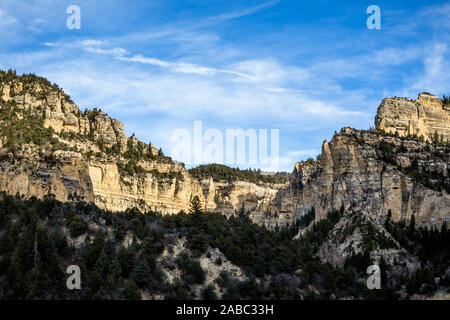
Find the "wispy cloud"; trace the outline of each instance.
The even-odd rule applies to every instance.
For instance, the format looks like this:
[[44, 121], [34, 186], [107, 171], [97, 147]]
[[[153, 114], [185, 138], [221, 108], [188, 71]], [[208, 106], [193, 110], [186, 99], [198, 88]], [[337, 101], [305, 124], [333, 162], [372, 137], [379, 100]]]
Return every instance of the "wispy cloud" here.
[[102, 54], [106, 54], [115, 56], [119, 57], [123, 56], [128, 53], [127, 50], [119, 47], [115, 47], [110, 49], [104, 49], [96, 47], [88, 47], [87, 46], [86, 51], [93, 53]]
[[[158, 4], [146, 20], [142, 20], [142, 13], [128, 8], [123, 11], [123, 2], [111, 0], [105, 13], [105, 2], [84, 2], [82, 6], [83, 18], [88, 17], [80, 32], [68, 32], [64, 26], [65, 11], [59, 12], [53, 1], [45, 0], [34, 15], [33, 6], [23, 2], [19, 3], [20, 10], [13, 11], [16, 1], [9, 0], [0, 10], [0, 25], [8, 32], [0, 44], [7, 49], [0, 51], [0, 66], [44, 75], [64, 88], [81, 107], [100, 107], [126, 122], [126, 129], [140, 134], [140, 138], [156, 143], [170, 150], [168, 137], [171, 130], [192, 125], [193, 120], [201, 120], [210, 127], [280, 128], [280, 168], [291, 168], [294, 162], [317, 154], [320, 142], [342, 126], [365, 128], [372, 124], [377, 105], [385, 95], [405, 95], [414, 98], [420, 90], [439, 94], [450, 91], [449, 65], [450, 53], [448, 48], [450, 3], [389, 11], [383, 7], [383, 30], [370, 32], [364, 29], [364, 10], [358, 15], [336, 21], [335, 13], [317, 23], [300, 13], [293, 15], [288, 9], [292, 2], [270, 1], [250, 6], [242, 6], [242, 2], [227, 1], [227, 9], [218, 2], [200, 7], [201, 15], [192, 14], [192, 8], [184, 8], [169, 17], [163, 9], [173, 9], [174, 4]], [[274, 20], [265, 25], [260, 18], [270, 10], [270, 16], [283, 18], [282, 22]], [[310, 3], [314, 10], [333, 10], [321, 2], [322, 6]], [[347, 22], [362, 20], [362, 27]], [[109, 25], [112, 16], [117, 16], [117, 20]]]
[[244, 17], [252, 14], [259, 11], [273, 6], [279, 3], [281, 0], [273, 0], [275, 1], [270, 1], [262, 3], [258, 5], [244, 8], [232, 12], [209, 17], [205, 19], [199, 24], [196, 26], [202, 25], [219, 23], [238, 18]]
[[14, 24], [18, 22], [18, 20], [13, 16], [11, 14], [0, 8], [0, 25], [3, 26], [8, 26]]
[[248, 79], [252, 78], [248, 75], [237, 71], [220, 69], [212, 68], [193, 64], [184, 62], [170, 62], [161, 60], [156, 58], [152, 58], [144, 57], [141, 55], [136, 55], [132, 57], [118, 57], [118, 59], [122, 61], [135, 62], [152, 65], [164, 68], [169, 68], [175, 72], [196, 74], [205, 75], [219, 73], [234, 75]]
[[416, 90], [432, 92], [436, 93], [439, 92], [450, 92], [450, 75], [448, 71], [450, 68], [450, 52], [446, 43], [437, 43], [429, 49], [427, 56], [423, 59], [424, 67], [424, 71], [419, 79], [414, 79], [414, 82], [411, 87]]

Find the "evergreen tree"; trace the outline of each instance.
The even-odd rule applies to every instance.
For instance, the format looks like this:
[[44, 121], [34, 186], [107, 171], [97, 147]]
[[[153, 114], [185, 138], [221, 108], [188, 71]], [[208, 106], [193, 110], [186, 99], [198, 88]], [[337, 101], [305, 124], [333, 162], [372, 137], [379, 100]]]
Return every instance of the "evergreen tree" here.
[[141, 258], [136, 266], [133, 271], [134, 275], [134, 280], [137, 285], [142, 288], [144, 287], [148, 287], [152, 281], [152, 277], [151, 270], [146, 259], [145, 259]]
[[415, 216], [413, 215], [411, 215], [410, 222], [410, 229], [413, 234], [415, 231]]
[[434, 135], [434, 142], [436, 145], [439, 144], [439, 135], [437, 131], [438, 130], [435, 130]]
[[208, 301], [211, 300], [217, 300], [218, 298], [216, 294], [214, 289], [214, 285], [210, 284], [209, 285], [202, 289], [201, 292], [201, 298]]
[[129, 300], [140, 300], [141, 298], [141, 294], [136, 283], [131, 279], [126, 282], [126, 283], [124, 291], [124, 297]]
[[190, 213], [199, 214], [199, 213], [203, 213], [201, 202], [198, 196], [194, 196], [194, 197], [191, 202], [191, 204]]
[[102, 249], [99, 257], [96, 263], [94, 269], [98, 272], [101, 277], [106, 278], [108, 275], [110, 270], [109, 259], [107, 255], [106, 254], [104, 249]]
[[121, 278], [122, 271], [120, 263], [117, 257], [115, 257], [112, 261], [110, 268], [110, 272], [107, 279], [107, 287], [110, 289], [114, 289], [118, 282]]

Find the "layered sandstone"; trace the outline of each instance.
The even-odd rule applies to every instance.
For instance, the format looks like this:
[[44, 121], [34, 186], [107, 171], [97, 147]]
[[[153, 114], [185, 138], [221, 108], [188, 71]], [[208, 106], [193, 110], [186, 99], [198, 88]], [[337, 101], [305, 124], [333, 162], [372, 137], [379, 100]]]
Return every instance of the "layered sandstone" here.
[[234, 181], [215, 181], [212, 178], [201, 181], [206, 204], [206, 210], [212, 211], [227, 215], [234, 215], [238, 213], [248, 214], [253, 221], [261, 225], [273, 226], [277, 223], [278, 219], [273, 219], [269, 208], [271, 203], [276, 197], [280, 190], [287, 187], [287, 184], [263, 183], [257, 184], [253, 182], [236, 180]]
[[388, 98], [384, 99], [378, 110], [375, 121], [376, 128], [385, 132], [395, 134], [401, 137], [414, 135], [418, 137], [422, 137], [427, 141], [433, 141], [436, 132], [440, 139], [442, 134], [443, 142], [450, 141], [450, 105], [444, 105], [442, 101], [437, 97], [428, 93], [421, 93], [417, 100], [413, 100], [404, 98]]
[[[0, 162], [0, 189], [10, 194], [20, 194], [27, 197], [34, 196], [41, 198], [50, 195], [61, 201], [85, 201], [94, 203], [102, 208], [113, 211], [121, 211], [134, 207], [145, 211], [152, 210], [164, 213], [176, 213], [182, 210], [188, 211], [193, 197], [197, 196], [204, 201], [202, 190], [199, 183], [193, 179], [182, 165], [173, 161], [169, 158], [158, 155], [158, 150], [152, 145], [144, 144], [134, 137], [127, 138], [121, 122], [111, 118], [102, 111], [96, 109], [82, 113], [79, 109], [62, 90], [50, 85], [42, 78], [23, 79], [13, 76], [13, 80], [0, 82], [1, 104], [11, 103], [18, 109], [17, 116], [24, 112], [28, 112], [41, 119], [44, 127], [54, 129], [53, 139], [66, 145], [63, 150], [47, 150], [49, 146], [24, 145], [12, 155], [6, 147], [1, 150], [4, 159]], [[141, 169], [139, 174], [130, 174], [124, 169], [131, 160], [123, 154], [127, 152], [146, 154], [146, 158], [137, 160], [133, 157], [133, 164]], [[0, 146], [6, 145], [6, 136], [0, 139]]]
[[[392, 136], [387, 136], [377, 131], [362, 131], [344, 127], [340, 133], [335, 135], [331, 141], [323, 143], [320, 159], [314, 166], [303, 163], [298, 163], [292, 175], [290, 186], [285, 189], [280, 190], [275, 200], [271, 203], [273, 212], [286, 212], [295, 219], [314, 207], [317, 220], [323, 219], [330, 210], [339, 210], [343, 205], [346, 210], [362, 212], [378, 217], [385, 216], [391, 211], [393, 221], [408, 220], [414, 215], [417, 223], [427, 225], [440, 225], [445, 221], [450, 221], [450, 195], [444, 190], [437, 191], [428, 188], [400, 170], [399, 166], [410, 167], [415, 158], [420, 166], [434, 169], [448, 179], [450, 160], [449, 155], [444, 147], [432, 147], [427, 143], [414, 140], [405, 140]], [[391, 144], [394, 149], [394, 163], [387, 163], [381, 159], [379, 146], [382, 141]], [[445, 160], [432, 154], [440, 151], [444, 154]]]
[[[324, 218], [328, 211], [342, 207], [348, 210], [378, 217], [385, 216], [391, 211], [393, 220], [408, 220], [413, 214], [418, 224], [440, 224], [450, 218], [450, 198], [446, 191], [426, 186], [402, 169], [414, 165], [430, 170], [448, 179], [449, 157], [448, 147], [430, 143], [436, 132], [445, 142], [450, 136], [449, 107], [436, 97], [425, 93], [420, 94], [418, 100], [387, 98], [380, 105], [376, 118], [377, 130], [366, 131], [344, 128], [329, 141], [323, 143], [319, 162], [298, 162], [287, 184], [258, 183], [238, 180], [226, 181], [215, 181], [211, 178], [198, 181], [180, 164], [160, 154], [154, 146], [143, 143], [134, 137], [126, 138], [122, 123], [95, 109], [82, 112], [63, 91], [42, 78], [13, 76], [0, 81], [0, 105], [13, 104], [18, 119], [28, 112], [42, 121], [42, 126], [53, 129], [52, 134], [58, 144], [38, 146], [31, 143], [22, 145], [13, 153], [8, 149], [6, 133], [0, 137], [0, 190], [13, 194], [42, 197], [52, 194], [60, 201], [87, 201], [112, 211], [120, 211], [135, 207], [144, 210], [154, 210], [165, 214], [188, 210], [193, 196], [198, 196], [206, 210], [229, 215], [245, 212], [254, 222], [271, 228], [292, 224], [314, 207], [317, 220]], [[393, 153], [387, 162], [383, 155], [382, 143], [390, 145]]]

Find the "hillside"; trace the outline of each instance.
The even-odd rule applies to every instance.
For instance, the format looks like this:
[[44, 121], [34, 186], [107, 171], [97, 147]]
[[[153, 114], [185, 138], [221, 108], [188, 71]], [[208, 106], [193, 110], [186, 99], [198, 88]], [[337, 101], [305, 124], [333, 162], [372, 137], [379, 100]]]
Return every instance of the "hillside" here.
[[[364, 130], [344, 128], [329, 141], [324, 141], [318, 160], [299, 161], [291, 174], [264, 175], [259, 170], [241, 170], [215, 164], [200, 166], [189, 171], [154, 146], [124, 135], [123, 124], [98, 109], [81, 111], [60, 88], [43, 78], [32, 75], [17, 76], [13, 71], [0, 72], [0, 263], [0, 299], [219, 299], [412, 299], [437, 298], [448, 292], [450, 285], [450, 265], [448, 221], [450, 217], [450, 146], [446, 129], [450, 127], [447, 102], [428, 94], [420, 94], [418, 99], [385, 98], [379, 108], [376, 118], [376, 129]], [[65, 288], [64, 271], [69, 264], [78, 264], [82, 270], [84, 287], [75, 293]], [[382, 290], [371, 291], [366, 288], [366, 267], [374, 263], [380, 265], [382, 272]]]
[[[63, 203], [47, 197], [43, 200], [8, 196], [3, 193], [0, 197], [0, 299], [311, 299], [413, 299], [437, 298], [450, 289], [450, 252], [438, 249], [450, 246], [450, 232], [414, 228], [414, 223], [397, 223], [387, 220], [384, 225], [394, 238], [379, 233], [362, 222], [354, 225], [364, 231], [365, 242], [372, 246], [350, 256], [341, 264], [333, 265], [321, 259], [323, 246], [334, 238], [333, 230], [353, 214], [343, 210], [332, 212], [298, 238], [293, 238], [301, 224], [274, 232], [258, 226], [244, 216], [227, 218], [220, 214], [204, 213], [194, 200], [189, 214], [162, 215], [158, 213], [142, 213], [135, 209], [115, 214], [86, 203]], [[366, 267], [374, 262], [377, 258], [382, 269], [382, 290], [368, 290], [366, 286]], [[82, 290], [70, 291], [65, 286], [65, 269], [72, 264], [80, 266], [82, 274]], [[378, 256], [375, 242], [385, 250], [398, 251], [401, 255]], [[433, 281], [437, 275], [441, 280], [439, 288]]]
[[1, 156], [0, 189], [13, 195], [17, 193], [27, 196], [36, 196], [41, 198], [52, 193], [59, 201], [88, 201], [108, 210], [117, 211], [135, 207], [145, 210], [160, 210], [167, 213], [173, 213], [189, 209], [189, 202], [194, 195], [202, 196], [197, 181], [193, 180], [181, 164], [175, 163], [152, 145], [143, 143], [133, 136], [126, 138], [122, 123], [109, 117], [101, 110], [96, 109], [81, 111], [61, 89], [42, 78], [32, 75], [17, 76], [12, 71], [0, 73], [1, 112], [0, 119], [1, 123], [0, 138]]
[[[59, 87], [45, 79], [34, 75], [17, 76], [13, 71], [0, 72], [1, 107], [0, 112], [0, 189], [12, 195], [18, 193], [27, 197], [53, 195], [60, 201], [87, 201], [110, 211], [121, 211], [135, 207], [143, 211], [153, 210], [166, 214], [188, 211], [190, 201], [197, 195], [205, 210], [230, 215], [243, 211], [257, 224], [273, 228], [292, 224], [314, 207], [317, 213], [317, 221], [343, 204], [346, 210], [367, 210], [376, 215], [385, 215], [391, 209], [395, 222], [416, 215], [416, 223], [428, 225], [432, 223], [442, 224], [449, 214], [449, 185], [448, 170], [449, 148], [447, 143], [448, 105], [430, 94], [421, 94], [418, 99], [386, 98], [379, 107], [376, 119], [377, 129], [368, 131], [345, 128], [329, 142], [324, 142], [319, 160], [298, 163], [291, 174], [266, 175], [254, 170], [239, 170], [220, 165], [203, 165], [188, 171], [180, 164], [167, 157], [153, 145], [141, 142], [134, 136], [126, 137], [121, 122], [111, 118], [99, 109], [81, 111]], [[409, 116], [416, 129], [400, 130]]]

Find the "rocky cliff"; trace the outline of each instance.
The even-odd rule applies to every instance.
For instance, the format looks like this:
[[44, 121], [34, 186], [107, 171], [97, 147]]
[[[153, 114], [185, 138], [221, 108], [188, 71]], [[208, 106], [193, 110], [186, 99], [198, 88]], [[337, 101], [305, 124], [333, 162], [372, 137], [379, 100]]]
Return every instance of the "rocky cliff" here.
[[384, 99], [379, 108], [375, 120], [376, 128], [389, 133], [396, 134], [401, 137], [410, 136], [422, 137], [426, 141], [434, 141], [436, 138], [441, 139], [445, 142], [450, 140], [450, 105], [444, 104], [440, 98], [428, 93], [421, 93], [416, 100], [401, 98], [388, 98]]
[[1, 115], [0, 146], [0, 189], [12, 194], [42, 197], [53, 195], [60, 201], [87, 201], [112, 211], [121, 211], [134, 206], [144, 211], [153, 210], [166, 214], [189, 210], [190, 201], [197, 195], [206, 210], [231, 215], [245, 212], [255, 223], [272, 228], [293, 224], [314, 207], [317, 221], [323, 219], [329, 211], [342, 207], [346, 210], [377, 216], [391, 215], [394, 221], [407, 220], [414, 214], [417, 224], [440, 225], [450, 218], [449, 176], [450, 148], [447, 142], [450, 134], [449, 107], [436, 97], [425, 93], [420, 94], [418, 100], [391, 98], [384, 99], [377, 112], [375, 130], [356, 130], [345, 127], [328, 142], [323, 143], [322, 152], [318, 160], [297, 163], [287, 182], [250, 181], [244, 178], [216, 179], [209, 177], [195, 178], [180, 164], [165, 156], [152, 145], [143, 143], [134, 137], [126, 137], [122, 123], [95, 109], [82, 112], [61, 89], [42, 78], [31, 75], [18, 76], [2, 72], [0, 76]]
[[[443, 104], [439, 98], [423, 92], [417, 100], [401, 98], [386, 98], [379, 106], [375, 122], [378, 129], [372, 130], [359, 130], [344, 128], [329, 141], [324, 141], [318, 161], [297, 162], [287, 184], [265, 185], [260, 186], [246, 182], [235, 183], [203, 181], [205, 198], [210, 199], [210, 208], [220, 212], [229, 214], [245, 208], [254, 222], [271, 228], [293, 224], [314, 207], [316, 214], [316, 221], [323, 219], [329, 211], [341, 209], [363, 212], [375, 217], [386, 217], [389, 213], [394, 221], [408, 220], [414, 215], [417, 224], [430, 226], [435, 225], [439, 226], [450, 218], [450, 181], [448, 170], [450, 163], [450, 147], [447, 142], [450, 134], [450, 106]], [[212, 200], [219, 192], [218, 203], [214, 204]]]
[[409, 220], [413, 214], [417, 223], [428, 225], [434, 224], [439, 225], [450, 218], [450, 199], [449, 190], [450, 182], [448, 172], [450, 164], [450, 148], [446, 146], [438, 146], [417, 140], [389, 136], [376, 130], [366, 131], [343, 128], [330, 142], [324, 141], [320, 158], [315, 164], [297, 163], [288, 187], [280, 190], [271, 205], [272, 211], [290, 218], [291, 222], [314, 207], [316, 212], [316, 220], [323, 219], [330, 210], [338, 210], [342, 205], [346, 210], [363, 211], [375, 216], [385, 216], [389, 213], [394, 221]]
[[53, 195], [60, 201], [85, 201], [92, 202], [102, 208], [114, 211], [121, 211], [134, 206], [142, 210], [152, 210], [167, 213], [175, 213], [181, 210], [187, 211], [194, 196], [203, 197], [202, 190], [198, 182], [192, 178], [184, 167], [161, 154], [154, 146], [143, 143], [134, 137], [126, 138], [122, 123], [110, 117], [100, 110], [81, 111], [61, 89], [42, 78], [31, 75], [17, 76], [11, 73], [2, 73], [0, 77], [1, 117], [1, 138], [0, 189], [12, 194], [41, 197]]

